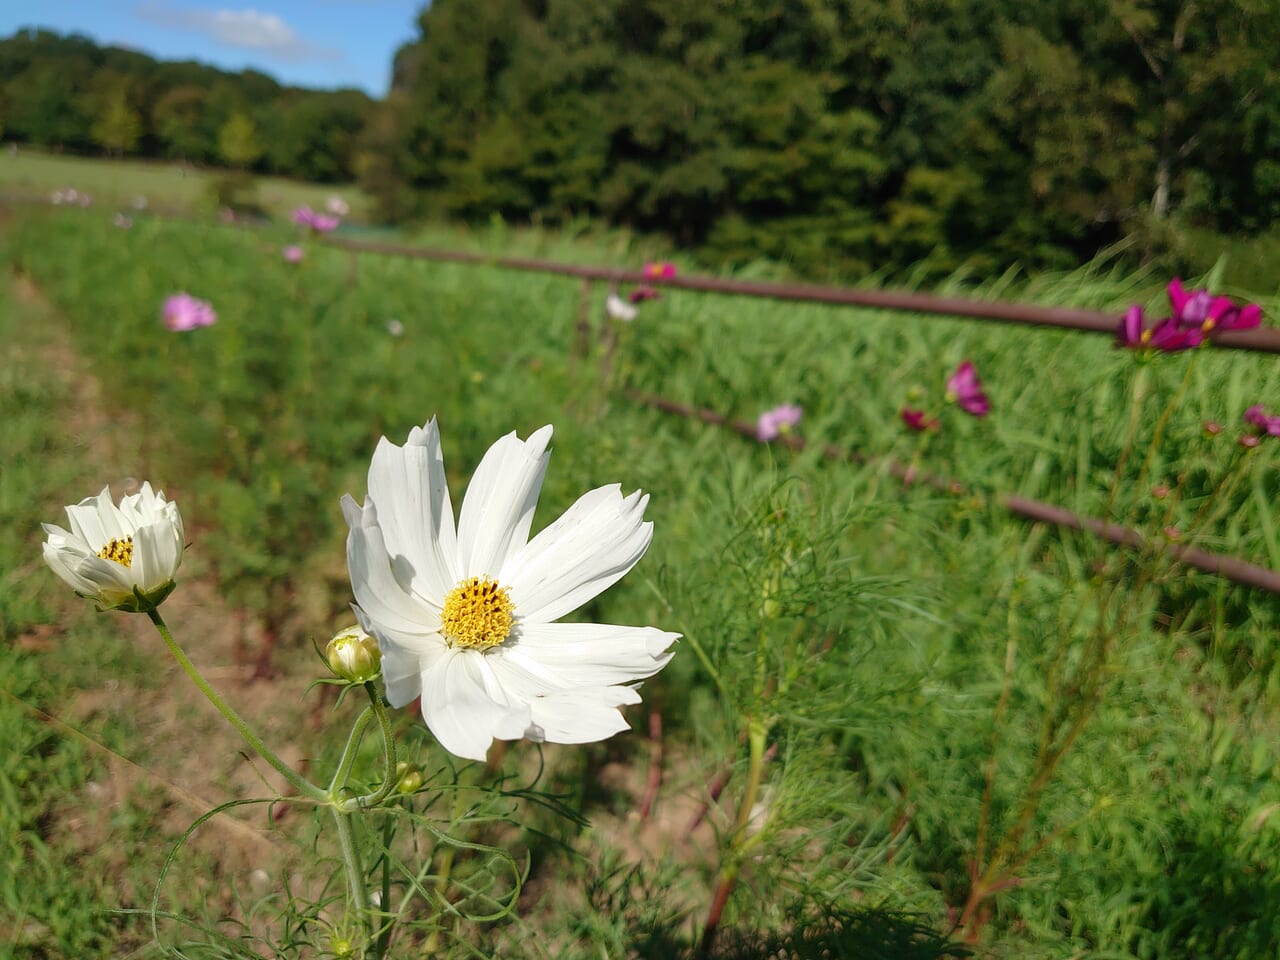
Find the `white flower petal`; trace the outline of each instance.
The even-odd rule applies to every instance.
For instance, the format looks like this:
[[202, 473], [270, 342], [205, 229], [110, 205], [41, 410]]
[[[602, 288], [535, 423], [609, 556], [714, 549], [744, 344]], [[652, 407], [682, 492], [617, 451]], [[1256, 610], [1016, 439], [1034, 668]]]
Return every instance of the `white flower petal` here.
[[634, 682], [654, 675], [668, 663], [675, 652], [669, 649], [680, 635], [648, 627], [631, 627], [600, 624], [553, 624], [522, 624], [515, 639], [492, 651], [489, 656], [494, 671], [508, 688], [516, 690], [525, 698], [585, 687], [603, 687]]
[[451, 650], [422, 673], [422, 710], [424, 719], [433, 734], [448, 751], [460, 757], [483, 761], [494, 738], [514, 739], [523, 735], [532, 720], [528, 705], [509, 700], [486, 663], [484, 655], [476, 651]]
[[82, 500], [79, 504], [66, 506], [72, 535], [84, 540], [94, 554], [113, 539], [119, 539], [131, 533], [121, 525], [119, 512], [111, 498], [109, 487], [104, 487], [98, 496]]
[[454, 521], [436, 422], [434, 418], [421, 428], [414, 428], [403, 448], [392, 444], [384, 437], [379, 442], [368, 473], [368, 496], [378, 507], [378, 515], [386, 548], [390, 557], [404, 556], [412, 568], [414, 592], [439, 604], [463, 577], [456, 567], [457, 546]]
[[624, 498], [620, 486], [616, 484], [589, 491], [510, 559], [497, 578], [510, 589], [512, 601], [522, 622], [549, 622], [573, 611], [609, 587], [632, 569], [646, 551], [652, 536], [653, 523], [642, 521], [649, 498], [638, 491]]
[[385, 545], [376, 507], [371, 500], [359, 507], [348, 495], [342, 499], [342, 508], [349, 527], [347, 543], [347, 559], [353, 593], [358, 605], [376, 629], [364, 628], [369, 632], [379, 636], [382, 629], [413, 635], [423, 635], [439, 631], [439, 611], [433, 609], [411, 591], [404, 564], [393, 567]]
[[545, 449], [552, 435], [552, 427], [548, 425], [538, 430], [526, 441], [521, 441], [514, 432], [501, 438], [492, 445], [477, 467], [464, 497], [458, 527], [459, 580], [477, 576], [495, 576], [510, 556], [525, 546], [549, 456]]
[[631, 727], [617, 707], [640, 702], [639, 694], [627, 687], [605, 687], [566, 692], [537, 699], [532, 702], [532, 723], [535, 729], [527, 733], [531, 738], [554, 743], [571, 744], [594, 742], [606, 739]]
[[45, 560], [52, 570], [78, 594], [94, 594], [97, 590], [97, 584], [77, 573], [80, 563], [92, 556], [85, 544], [62, 528], [55, 525], [45, 523], [41, 525], [48, 537], [42, 547]]
[[133, 535], [132, 578], [145, 594], [163, 587], [172, 581], [181, 558], [182, 545], [172, 524], [160, 522], [152, 522], [138, 528]]

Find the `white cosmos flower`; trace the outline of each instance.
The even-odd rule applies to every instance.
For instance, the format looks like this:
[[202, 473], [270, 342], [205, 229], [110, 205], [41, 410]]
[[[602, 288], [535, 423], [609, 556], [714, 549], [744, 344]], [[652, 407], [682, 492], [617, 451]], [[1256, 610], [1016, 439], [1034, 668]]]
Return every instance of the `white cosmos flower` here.
[[618, 707], [640, 702], [635, 682], [658, 672], [672, 657], [668, 649], [679, 636], [650, 627], [555, 622], [611, 586], [638, 562], [651, 540], [653, 523], [642, 521], [648, 497], [636, 492], [624, 497], [618, 484], [591, 490], [530, 541], [533, 515], [549, 456], [550, 425], [522, 441], [513, 432], [494, 443], [479, 464], [467, 490], [456, 529], [435, 419], [412, 431], [404, 447], [380, 439], [369, 470], [367, 499], [362, 507], [346, 496], [342, 505], [350, 529], [346, 551], [359, 620], [380, 641], [387, 698], [397, 708], [420, 696], [423, 718], [440, 743], [454, 755], [483, 761], [493, 738], [575, 743], [595, 742], [629, 728]]
[[638, 317], [638, 308], [615, 294], [609, 294], [605, 301], [606, 313], [610, 318], [630, 323]]
[[123, 497], [117, 507], [107, 487], [97, 496], [66, 507], [70, 531], [53, 524], [41, 524], [48, 538], [43, 546], [44, 557], [50, 568], [81, 596], [93, 600], [106, 609], [116, 608], [137, 612], [153, 609], [171, 592], [184, 547], [184, 529], [177, 506], [144, 482], [138, 493]]

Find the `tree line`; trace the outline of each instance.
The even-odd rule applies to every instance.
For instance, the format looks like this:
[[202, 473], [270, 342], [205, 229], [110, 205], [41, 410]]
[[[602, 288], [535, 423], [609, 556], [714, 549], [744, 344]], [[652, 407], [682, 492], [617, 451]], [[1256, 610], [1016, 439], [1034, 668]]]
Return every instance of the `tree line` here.
[[559, 222], [584, 215], [647, 230], [660, 230], [718, 260], [743, 262], [763, 256], [791, 263], [810, 276], [925, 263], [945, 272], [966, 261], [978, 269], [1073, 264], [1126, 237], [1151, 250], [1182, 226], [1233, 234], [1262, 232], [1280, 216], [1280, 6], [1271, 0], [435, 0], [419, 16], [420, 38], [396, 54], [393, 89], [365, 134], [374, 151], [366, 182], [389, 217], [427, 213]]
[[222, 166], [324, 182], [351, 181], [356, 177], [359, 139], [375, 102], [358, 90], [316, 91], [284, 86], [265, 74], [248, 70], [236, 74], [193, 62], [162, 62], [137, 51], [97, 45], [87, 37], [24, 29], [0, 41], [0, 135], [9, 140], [66, 152], [169, 159], [201, 165]]
[[719, 263], [773, 258], [813, 277], [919, 265], [945, 272], [967, 262], [975, 271], [1074, 264], [1119, 241], [1150, 253], [1187, 228], [1237, 236], [1266, 232], [1280, 211], [1280, 0], [668, 0], [435, 0], [418, 15], [419, 37], [395, 54], [391, 93], [376, 103], [357, 91], [320, 92], [288, 88], [253, 70], [235, 75], [193, 63], [167, 63], [79, 38], [26, 30], [0, 43], [0, 121], [8, 138], [77, 151], [165, 157], [267, 171], [321, 181], [358, 178], [388, 223], [433, 216], [556, 224], [584, 218], [661, 233]]

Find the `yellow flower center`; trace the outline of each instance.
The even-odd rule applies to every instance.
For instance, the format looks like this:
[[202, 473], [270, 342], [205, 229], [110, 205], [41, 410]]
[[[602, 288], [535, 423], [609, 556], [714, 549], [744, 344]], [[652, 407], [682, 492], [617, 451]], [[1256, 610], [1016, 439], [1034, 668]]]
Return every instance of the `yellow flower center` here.
[[98, 558], [113, 561], [127, 568], [131, 566], [133, 550], [132, 536], [121, 539], [113, 539], [98, 552]]
[[484, 650], [502, 643], [510, 633], [514, 620], [514, 609], [508, 590], [487, 577], [474, 577], [462, 582], [445, 597], [442, 614], [442, 632], [449, 644], [474, 649]]

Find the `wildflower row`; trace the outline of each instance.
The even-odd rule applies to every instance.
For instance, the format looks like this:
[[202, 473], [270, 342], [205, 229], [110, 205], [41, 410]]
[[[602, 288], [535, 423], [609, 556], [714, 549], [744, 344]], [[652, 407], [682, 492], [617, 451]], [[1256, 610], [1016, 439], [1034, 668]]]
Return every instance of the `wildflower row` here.
[[[479, 253], [369, 241], [357, 241], [330, 235], [323, 239], [326, 245], [358, 254], [376, 254], [560, 275], [615, 284], [634, 284], [645, 293], [632, 296], [632, 303], [647, 298], [658, 285], [690, 291], [846, 306], [859, 306], [898, 311], [1053, 327], [1123, 336], [1124, 324], [1133, 318], [1099, 311], [942, 296], [902, 291], [868, 290], [812, 284], [792, 284], [738, 280], [692, 275], [654, 268], [670, 265], [653, 265], [643, 270], [587, 266], [533, 258], [494, 257]], [[1212, 326], [1186, 346], [1208, 340], [1220, 347], [1280, 354], [1280, 329], [1236, 324]]]

